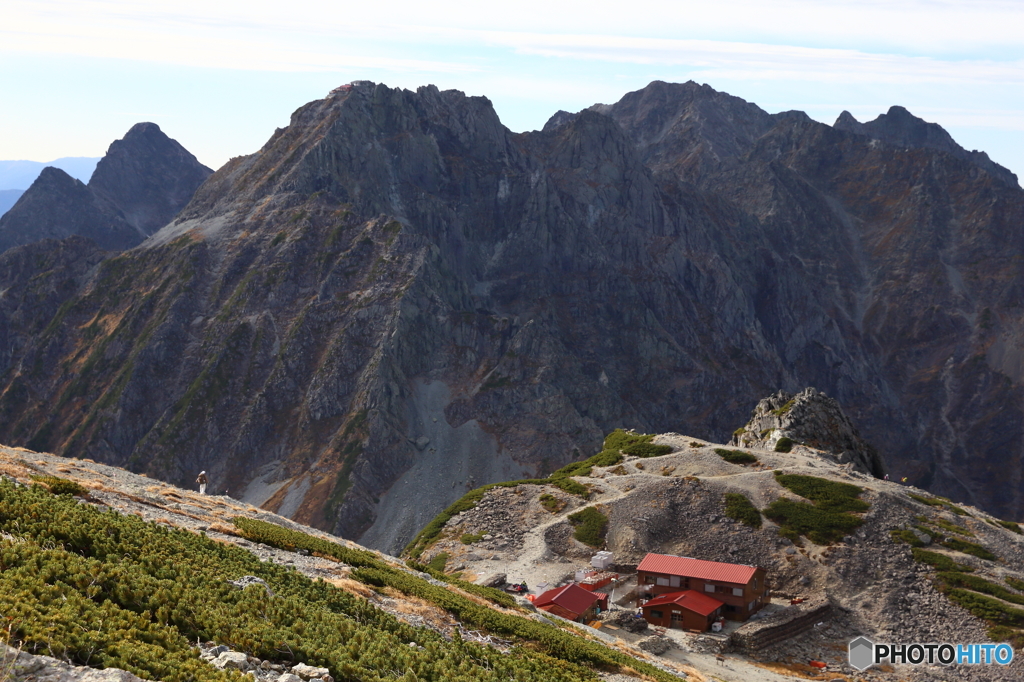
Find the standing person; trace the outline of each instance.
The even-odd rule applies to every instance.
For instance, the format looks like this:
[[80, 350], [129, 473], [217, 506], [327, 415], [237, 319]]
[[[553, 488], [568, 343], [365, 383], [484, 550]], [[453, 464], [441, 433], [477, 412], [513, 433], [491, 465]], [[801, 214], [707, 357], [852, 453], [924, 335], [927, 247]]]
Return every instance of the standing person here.
[[196, 483], [199, 484], [199, 490], [200, 494], [205, 494], [208, 481], [205, 470], [201, 471], [196, 480]]

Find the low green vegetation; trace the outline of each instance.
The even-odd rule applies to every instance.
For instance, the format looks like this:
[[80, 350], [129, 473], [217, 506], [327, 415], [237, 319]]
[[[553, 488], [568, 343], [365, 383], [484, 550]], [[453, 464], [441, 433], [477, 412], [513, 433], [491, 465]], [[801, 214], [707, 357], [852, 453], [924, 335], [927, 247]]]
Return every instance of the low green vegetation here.
[[1008, 575], [1005, 579], [1006, 583], [1010, 585], [1013, 588], [1020, 591], [1024, 591], [1024, 580], [1018, 579]]
[[923, 496], [912, 493], [908, 493], [909, 497], [917, 501], [930, 506], [943, 507], [956, 514], [962, 516], [969, 516], [967, 511], [955, 505], [949, 500], [945, 498]]
[[466, 533], [461, 536], [460, 541], [461, 539], [462, 544], [468, 545], [478, 542], [482, 540], [485, 534], [481, 533], [474, 534]]
[[977, 617], [997, 625], [1024, 627], [1024, 610], [1012, 607], [995, 598], [989, 597], [970, 590], [955, 588], [947, 588], [942, 591], [948, 598], [962, 606]]
[[[329, 556], [343, 556], [395, 583], [403, 581], [408, 592], [420, 591], [472, 616], [471, 626], [515, 638], [516, 645], [506, 652], [458, 640], [448, 641], [430, 629], [413, 627], [380, 610], [362, 598], [257, 557], [245, 550], [178, 529], [171, 529], [48, 493], [40, 487], [24, 488], [0, 480], [0, 530], [17, 539], [0, 541], [0, 613], [4, 614], [5, 640], [29, 653], [49, 655], [79, 665], [121, 668], [141, 677], [169, 682], [242, 682], [241, 673], [219, 670], [200, 659], [192, 644], [198, 640], [216, 642], [251, 655], [289, 665], [300, 662], [327, 667], [336, 680], [378, 682], [397, 679], [464, 682], [518, 680], [571, 682], [597, 679], [587, 664], [613, 670], [625, 665], [665, 682], [673, 679], [657, 669], [553, 627], [481, 606], [465, 597], [388, 566], [371, 552], [351, 549], [304, 534], [241, 523], [253, 536], [274, 538], [283, 545], [315, 547]], [[239, 589], [228, 582], [250, 574], [268, 583]]]
[[783, 486], [800, 496], [812, 501], [810, 504], [783, 497], [775, 501], [764, 510], [764, 515], [779, 524], [784, 538], [801, 534], [817, 544], [829, 544], [838, 541], [861, 525], [864, 520], [852, 514], [867, 511], [871, 505], [857, 498], [864, 490], [854, 485], [815, 477], [775, 472], [776, 480]]
[[58, 495], [85, 496], [89, 492], [86, 488], [76, 482], [56, 476], [46, 475], [34, 475], [30, 477], [35, 481], [44, 485], [51, 494]]
[[508, 609], [519, 609], [514, 597], [498, 589], [494, 588], [481, 586], [464, 580], [454, 575], [445, 574], [442, 569], [438, 569], [434, 566], [434, 562], [423, 564], [409, 560], [405, 563], [410, 568], [427, 574], [436, 579], [453, 585], [464, 591], [486, 599]]
[[1014, 522], [996, 519], [996, 523], [1004, 528], [1008, 529], [1017, 534], [1024, 534], [1019, 524]]
[[795, 404], [795, 398], [791, 399], [778, 409], [772, 410], [772, 414], [776, 416], [782, 416], [789, 412]]
[[[372, 552], [352, 549], [301, 533], [251, 519], [235, 519], [236, 526], [240, 523], [248, 528], [247, 538], [274, 538], [273, 546], [289, 546], [310, 549], [316, 546], [319, 553], [337, 558], [344, 556], [356, 559], [358, 568], [351, 574], [352, 578], [376, 587], [388, 586], [409, 595], [418, 597], [448, 611], [466, 626], [481, 629], [502, 637], [510, 637], [520, 644], [510, 651], [518, 656], [527, 652], [545, 663], [559, 680], [596, 680], [593, 671], [580, 666], [594, 666], [601, 669], [614, 670], [621, 666], [633, 669], [660, 682], [678, 682], [678, 678], [620, 652], [581, 638], [557, 627], [483, 606], [457, 593], [390, 566]], [[443, 581], [507, 607], [514, 607], [514, 598], [498, 590], [475, 585], [438, 572], [428, 566], [411, 561], [406, 564]], [[502, 679], [522, 679], [512, 673]]]
[[667, 445], [643, 442], [630, 444], [622, 448], [622, 452], [629, 455], [644, 458], [656, 457], [666, 455], [671, 453], [673, 448]]
[[792, 448], [794, 444], [794, 441], [788, 437], [782, 436], [776, 443], [774, 450], [775, 452], [786, 453], [791, 452]]
[[890, 534], [893, 540], [897, 542], [902, 542], [909, 545], [913, 548], [925, 547], [925, 543], [919, 539], [917, 537], [911, 530], [900, 529], [890, 531]]
[[928, 564], [940, 571], [950, 571], [971, 572], [975, 569], [967, 565], [958, 563], [947, 555], [914, 547], [911, 549], [915, 562]]
[[991, 561], [996, 561], [998, 557], [983, 546], [956, 538], [947, 538], [941, 544], [951, 549], [983, 559]]
[[724, 495], [725, 505], [725, 515], [753, 528], [761, 528], [762, 524], [762, 516], [760, 512], [750, 501], [745, 495], [738, 493], [727, 493]]
[[565, 502], [548, 493], [544, 493], [539, 496], [539, 503], [548, 511], [552, 513], [558, 513], [566, 506]]
[[741, 465], [757, 463], [759, 461], [756, 456], [750, 453], [738, 450], [733, 450], [721, 448], [714, 448], [714, 452], [724, 460], [730, 463]]
[[445, 570], [449, 556], [448, 552], [440, 552], [427, 563], [427, 566], [435, 571], [443, 573]]
[[974, 533], [966, 528], [956, 525], [942, 518], [938, 518], [934, 519], [929, 519], [928, 522], [946, 531], [969, 537], [974, 537]]
[[938, 572], [937, 578], [950, 587], [962, 587], [976, 592], [985, 593], [1005, 601], [1017, 604], [1024, 605], [1024, 596], [1012, 592], [1003, 586], [989, 581], [977, 576], [954, 571]]
[[596, 548], [603, 546], [608, 524], [608, 518], [595, 507], [586, 507], [568, 516], [569, 522], [575, 527], [574, 536], [577, 540], [589, 546]]

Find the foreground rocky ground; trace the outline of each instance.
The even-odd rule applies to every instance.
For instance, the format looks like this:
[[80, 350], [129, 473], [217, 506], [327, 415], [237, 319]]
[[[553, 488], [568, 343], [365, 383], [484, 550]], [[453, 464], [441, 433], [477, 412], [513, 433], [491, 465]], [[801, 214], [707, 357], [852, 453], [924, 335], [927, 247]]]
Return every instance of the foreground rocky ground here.
[[[907, 545], [894, 543], [889, 531], [919, 525], [919, 516], [960, 526], [999, 558], [992, 562], [933, 545], [927, 548], [974, 567], [976, 574], [1001, 581], [1007, 576], [1024, 579], [1024, 548], [1021, 537], [994, 525], [988, 515], [967, 506], [966, 517], [913, 500], [908, 494], [924, 495], [921, 491], [867, 476], [799, 445], [789, 454], [750, 449], [760, 463], [743, 466], [725, 462], [708, 442], [667, 433], [654, 441], [672, 447], [671, 454], [644, 459], [627, 456], [621, 464], [597, 469], [574, 479], [590, 488], [592, 498], [586, 501], [551, 486], [534, 485], [492, 489], [476, 507], [455, 517], [422, 559], [448, 552], [448, 568], [479, 579], [501, 571], [534, 587], [561, 582], [588, 561], [594, 549], [575, 540], [567, 515], [587, 505], [596, 506], [610, 518], [605, 546], [614, 552], [618, 567], [629, 570], [649, 550], [767, 567], [779, 615], [806, 606], [788, 606], [789, 597], [804, 597], [810, 604], [831, 603], [832, 613], [818, 625], [791, 639], [751, 654], [726, 649], [724, 663], [714, 659], [723, 642], [676, 631], [636, 634], [604, 627], [591, 635], [697, 680], [744, 682], [800, 678], [858, 680], [1017, 680], [1022, 672], [1018, 660], [1008, 669], [983, 667], [935, 668], [899, 666], [856, 673], [846, 665], [846, 643], [862, 633], [878, 641], [987, 642], [987, 625], [948, 600], [933, 587], [930, 567], [914, 562]], [[54, 475], [79, 482], [89, 489], [91, 502], [154, 522], [180, 527], [246, 548], [264, 561], [282, 564], [357, 594], [411, 624], [484, 642], [500, 649], [509, 643], [467, 629], [442, 609], [387, 588], [378, 591], [348, 578], [349, 568], [331, 559], [272, 548], [240, 538], [230, 520], [238, 515], [259, 518], [355, 547], [347, 542], [225, 496], [202, 495], [87, 460], [71, 460], [21, 449], [0, 448], [0, 474], [28, 483], [33, 475]], [[727, 517], [721, 500], [724, 492], [742, 492], [760, 509], [784, 493], [772, 472], [777, 469], [849, 482], [865, 488], [862, 498], [871, 503], [860, 529], [834, 546], [819, 546], [804, 539], [797, 544], [779, 535], [778, 525], [766, 520], [758, 531]], [[135, 682], [115, 670], [102, 673], [34, 657], [18, 680], [73, 680]], [[262, 682], [294, 682], [291, 670], [278, 670], [240, 654], [237, 666]], [[232, 657], [203, 643], [208, 660], [231, 665]], [[545, 493], [565, 505], [553, 512], [539, 502]], [[830, 663], [824, 677], [806, 664], [814, 658]], [[479, 535], [477, 542], [463, 544], [463, 534]], [[607, 680], [627, 682], [631, 677], [606, 675]], [[624, 597], [628, 584], [613, 595]]]

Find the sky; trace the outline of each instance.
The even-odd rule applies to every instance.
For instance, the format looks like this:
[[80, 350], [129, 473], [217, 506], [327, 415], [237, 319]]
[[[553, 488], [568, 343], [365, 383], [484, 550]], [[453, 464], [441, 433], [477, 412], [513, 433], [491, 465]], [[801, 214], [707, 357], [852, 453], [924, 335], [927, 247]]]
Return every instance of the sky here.
[[861, 121], [873, 119], [895, 103], [947, 129], [964, 148], [986, 150], [992, 159], [1024, 177], [1024, 1], [945, 0], [764, 0], [571, 2], [524, 0], [513, 3], [394, 2], [221, 0], [1, 0], [0, 15], [0, 159], [45, 161], [68, 156], [100, 156], [137, 121], [153, 121], [211, 168], [257, 150], [302, 105], [351, 80], [369, 80], [411, 89], [428, 84], [490, 98], [503, 123], [515, 132], [537, 129], [557, 110], [577, 111], [598, 102], [610, 103], [654, 80], [701, 83], [753, 102], [771, 113], [797, 108], [830, 125], [845, 108]]

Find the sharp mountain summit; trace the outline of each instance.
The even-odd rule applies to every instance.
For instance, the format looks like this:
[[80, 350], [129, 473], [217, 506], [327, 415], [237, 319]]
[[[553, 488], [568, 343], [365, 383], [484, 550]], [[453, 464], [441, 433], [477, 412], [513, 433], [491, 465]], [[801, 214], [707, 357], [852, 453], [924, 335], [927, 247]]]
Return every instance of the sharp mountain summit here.
[[794, 111], [775, 114], [704, 85], [655, 82], [611, 105], [555, 114], [542, 131], [515, 134], [503, 126], [488, 99], [428, 86], [413, 92], [359, 80], [303, 107], [254, 154], [233, 159], [213, 174], [152, 124], [140, 124], [112, 146], [87, 187], [56, 170], [44, 172], [0, 223], [0, 442], [102, 461], [183, 485], [206, 469], [214, 487], [278, 513], [393, 553], [465, 490], [496, 480], [542, 475], [599, 450], [605, 433], [619, 427], [686, 433], [724, 443], [765, 395], [813, 386], [839, 401], [862, 436], [878, 450], [869, 466], [1007, 518], [1024, 518], [1021, 459], [1024, 448], [1024, 194], [1012, 173], [900, 107], [864, 124], [844, 112], [832, 127]]

